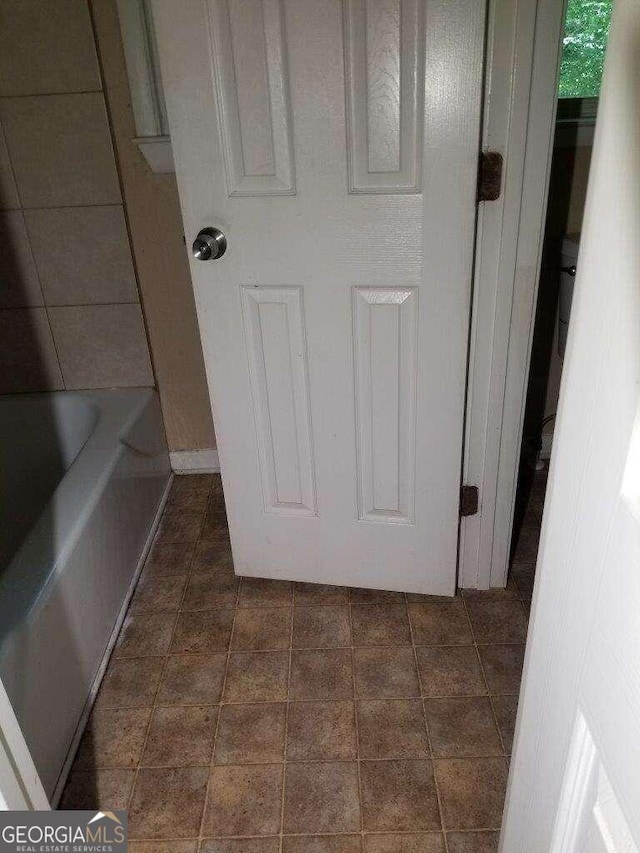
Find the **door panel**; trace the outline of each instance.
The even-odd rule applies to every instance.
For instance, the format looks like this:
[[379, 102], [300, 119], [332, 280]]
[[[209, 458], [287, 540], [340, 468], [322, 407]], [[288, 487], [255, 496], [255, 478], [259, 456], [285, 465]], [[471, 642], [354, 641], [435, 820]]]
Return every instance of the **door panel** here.
[[213, 45], [214, 79], [217, 90], [226, 179], [229, 196], [289, 195], [295, 193], [292, 136], [289, 95], [289, 82], [283, 38], [283, 9], [281, 0], [263, 0], [262, 4], [247, 0], [211, 0], [209, 19]]
[[263, 491], [265, 512], [283, 515], [290, 514], [317, 516], [315, 477], [310, 418], [306, 349], [301, 288], [242, 287], [242, 294], [246, 342]]
[[603, 762], [588, 725], [582, 713], [578, 711], [574, 728], [551, 850], [551, 853], [638, 853], [638, 849], [619, 803], [618, 797], [612, 786]]
[[473, 0], [204, 0], [153, 0], [187, 244], [203, 226], [216, 226], [226, 234], [229, 249], [219, 261], [190, 263], [213, 408], [236, 570], [239, 574], [445, 594], [455, 592], [459, 486], [474, 228], [485, 9]]
[[415, 437], [418, 295], [415, 289], [355, 288], [353, 292], [357, 450], [358, 518], [373, 521], [407, 523], [415, 523]]
[[615, 0], [601, 92], [585, 214], [544, 517], [501, 846], [502, 853], [551, 851], [555, 853], [635, 853], [640, 847], [640, 334], [640, 248], [637, 237], [640, 214], [640, 125], [637, 118], [640, 81], [637, 68], [640, 7], [635, 0]]
[[423, 2], [417, 0], [346, 0], [345, 14], [348, 138], [349, 192], [370, 192], [393, 193], [420, 192], [424, 90], [424, 25]]

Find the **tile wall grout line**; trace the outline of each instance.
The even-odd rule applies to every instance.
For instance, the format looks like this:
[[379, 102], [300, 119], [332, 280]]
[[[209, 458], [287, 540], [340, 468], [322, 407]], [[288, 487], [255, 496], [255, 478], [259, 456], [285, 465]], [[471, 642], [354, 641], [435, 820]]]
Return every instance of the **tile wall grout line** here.
[[[24, 209], [21, 205], [19, 210], [23, 226], [27, 237], [28, 249], [36, 274], [40, 296], [42, 300], [41, 306], [24, 306], [27, 310], [40, 308], [44, 309], [48, 329], [54, 352], [57, 366], [61, 381], [63, 390], [67, 390], [67, 380], [64, 374], [58, 344], [55, 337], [48, 304], [46, 300], [45, 289], [43, 283], [43, 275], [33, 247], [33, 240]], [[15, 171], [13, 167], [9, 150], [6, 140], [6, 135], [2, 133], [9, 163], [9, 168], [19, 202], [22, 204]]]
[[423, 720], [426, 735], [429, 754], [429, 758], [431, 766], [440, 820], [440, 829], [443, 839], [444, 853], [449, 853], [448, 848], [448, 843], [445, 831], [444, 813], [442, 804], [442, 800], [437, 780], [436, 769], [431, 738], [426, 714], [424, 692], [418, 661], [412, 622], [410, 615], [409, 603], [407, 595], [405, 592], [405, 601], [413, 652], [414, 664], [418, 681]]
[[[43, 306], [25, 306], [26, 309], [40, 307], [44, 307], [51, 310], [77, 308], [92, 308], [140, 305], [140, 300], [108, 301], [102, 301], [62, 303], [49, 303], [43, 298]], [[19, 308], [6, 310], [20, 310]], [[178, 545], [183, 543], [174, 543]]]
[[89, 89], [54, 91], [24, 93], [4, 94], [0, 96], [0, 100], [32, 99], [46, 97], [65, 97], [78, 95], [97, 94], [103, 93], [103, 88], [94, 89]]
[[[36, 270], [43, 300], [42, 308], [44, 308], [46, 319], [59, 373], [62, 381], [63, 390], [68, 390], [68, 383], [64, 373], [59, 347], [55, 336], [51, 318], [50, 307], [46, 302], [40, 274], [36, 262]], [[35, 254], [34, 256], [34, 264], [35, 262]]]

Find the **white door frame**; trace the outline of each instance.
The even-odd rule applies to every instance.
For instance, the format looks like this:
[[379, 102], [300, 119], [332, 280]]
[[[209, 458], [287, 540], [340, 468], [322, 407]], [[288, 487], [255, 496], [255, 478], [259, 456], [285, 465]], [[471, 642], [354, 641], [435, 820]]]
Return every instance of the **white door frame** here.
[[469, 366], [463, 482], [479, 486], [480, 506], [478, 514], [461, 520], [459, 585], [465, 587], [502, 587], [506, 583], [524, 413], [554, 133], [557, 83], [565, 0], [490, 0], [489, 9], [483, 149], [499, 150], [504, 156], [503, 192], [499, 201], [481, 203], [479, 214]]

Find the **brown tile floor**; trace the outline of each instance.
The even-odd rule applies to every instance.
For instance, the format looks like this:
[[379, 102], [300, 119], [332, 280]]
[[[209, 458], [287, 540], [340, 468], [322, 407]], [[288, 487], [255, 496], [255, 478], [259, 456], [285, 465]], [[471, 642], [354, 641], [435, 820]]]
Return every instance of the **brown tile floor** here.
[[453, 600], [234, 577], [219, 477], [196, 476], [176, 478], [155, 542], [144, 569], [63, 796], [63, 808], [128, 808], [133, 853], [430, 853], [492, 853], [496, 851], [515, 716], [537, 537], [533, 510], [508, 590], [483, 594], [467, 591]]

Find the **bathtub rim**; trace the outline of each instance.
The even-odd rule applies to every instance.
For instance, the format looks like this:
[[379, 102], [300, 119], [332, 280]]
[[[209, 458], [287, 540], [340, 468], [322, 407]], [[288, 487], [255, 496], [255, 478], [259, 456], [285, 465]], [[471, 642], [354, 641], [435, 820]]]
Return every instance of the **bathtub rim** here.
[[[2, 573], [0, 580], [0, 662], [11, 642], [17, 626], [36, 617], [47, 598], [48, 593], [71, 555], [83, 532], [83, 523], [95, 507], [123, 452], [133, 449], [123, 439], [157, 395], [155, 388], [138, 388], [43, 392], [39, 394], [3, 395], [0, 400], [23, 400], [64, 395], [83, 398], [99, 408], [99, 415], [94, 430], [86, 440], [55, 489], [22, 543]], [[55, 552], [43, 560], [42, 550], [50, 532], [55, 532]], [[40, 573], [34, 573], [32, 566], [46, 563]], [[20, 582], [25, 576], [30, 578], [28, 588]], [[94, 475], [88, 484], [82, 481], [93, 471]], [[56, 519], [56, 511], [64, 518]]]

